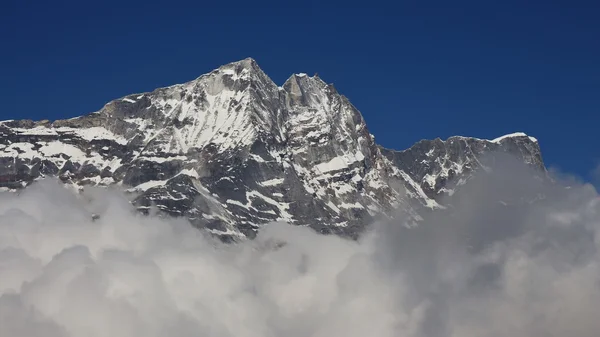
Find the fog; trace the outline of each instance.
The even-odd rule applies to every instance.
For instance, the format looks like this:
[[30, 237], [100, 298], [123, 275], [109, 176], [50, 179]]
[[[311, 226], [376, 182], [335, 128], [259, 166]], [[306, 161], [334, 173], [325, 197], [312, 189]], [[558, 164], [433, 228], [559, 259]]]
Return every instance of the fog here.
[[[205, 236], [182, 220], [136, 215], [121, 191], [109, 189], [89, 189], [82, 195], [76, 195], [53, 180], [42, 181], [19, 193], [0, 193], [0, 337], [147, 337], [220, 336], [259, 337], [331, 336], [499, 337], [598, 336], [600, 329], [600, 198], [593, 187], [563, 176], [554, 176], [554, 184], [534, 177], [533, 173], [509, 159], [495, 162], [492, 173], [481, 174], [457, 192], [447, 211], [426, 216], [420, 227], [406, 228], [399, 213], [396, 220], [373, 224], [358, 242], [317, 234], [306, 228], [277, 223], [263, 227], [256, 239], [231, 246]], [[92, 222], [91, 212], [102, 215]]]

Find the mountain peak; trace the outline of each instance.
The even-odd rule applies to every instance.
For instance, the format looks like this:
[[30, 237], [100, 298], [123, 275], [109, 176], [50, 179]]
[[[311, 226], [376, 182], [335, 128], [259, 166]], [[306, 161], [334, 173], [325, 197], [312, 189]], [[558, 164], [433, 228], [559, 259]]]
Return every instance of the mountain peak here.
[[233, 62], [236, 63], [242, 63], [254, 65], [257, 65], [257, 63], [255, 59], [251, 57], [247, 57], [239, 61]]
[[291, 97], [292, 102], [297, 101], [302, 101], [306, 103], [317, 97], [310, 97], [313, 96], [319, 96], [327, 89], [328, 85], [318, 76], [309, 76], [304, 73], [297, 73], [289, 77], [285, 82], [282, 87]]
[[231, 83], [236, 81], [239, 79], [244, 80], [248, 80], [252, 79], [266, 82], [270, 85], [272, 81], [263, 71], [258, 64], [253, 58], [248, 57], [244, 59], [226, 64], [219, 67], [206, 74], [201, 75], [195, 80], [189, 83], [203, 81], [209, 78], [218, 78], [227, 77], [232, 80], [226, 80], [226, 82]]
[[231, 68], [238, 69], [257, 70], [261, 70], [257, 63], [255, 59], [254, 59], [250, 57], [237, 61], [232, 62], [219, 67], [219, 69], [226, 69]]
[[292, 81], [301, 82], [309, 82], [313, 81], [317, 82], [326, 83], [316, 74], [313, 76], [309, 76], [308, 74], [304, 73], [300, 72], [302, 73], [295, 73], [290, 76], [284, 83], [283, 86], [285, 86], [288, 82]]

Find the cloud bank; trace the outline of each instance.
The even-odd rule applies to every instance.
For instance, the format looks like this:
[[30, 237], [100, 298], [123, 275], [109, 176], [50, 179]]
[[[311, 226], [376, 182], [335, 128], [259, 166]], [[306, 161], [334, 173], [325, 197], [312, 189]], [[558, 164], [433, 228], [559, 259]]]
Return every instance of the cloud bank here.
[[[135, 215], [121, 192], [112, 190], [92, 190], [77, 196], [53, 181], [43, 181], [18, 194], [0, 193], [0, 337], [177, 337], [200, 336], [280, 337], [330, 336], [499, 337], [597, 336], [600, 329], [600, 198], [590, 185], [548, 184], [510, 160], [504, 160], [492, 173], [477, 177], [457, 193], [448, 212], [428, 215], [421, 226], [409, 229], [399, 220], [375, 224], [358, 242], [316, 234], [309, 229], [282, 224], [270, 224], [263, 229], [255, 240], [229, 246], [206, 237], [183, 221]], [[90, 213], [102, 214], [93, 222]]]

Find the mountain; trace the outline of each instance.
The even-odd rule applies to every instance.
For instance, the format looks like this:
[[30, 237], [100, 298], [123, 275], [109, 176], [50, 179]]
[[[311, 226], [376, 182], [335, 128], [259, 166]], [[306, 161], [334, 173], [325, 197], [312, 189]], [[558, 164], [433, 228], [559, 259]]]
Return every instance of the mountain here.
[[417, 182], [417, 186], [413, 189], [413, 193], [424, 193], [427, 198], [434, 200], [439, 200], [454, 194], [456, 189], [466, 183], [475, 171], [489, 168], [493, 163], [486, 164], [486, 162], [493, 161], [498, 154], [507, 153], [540, 172], [546, 172], [542, 158], [538, 140], [523, 133], [513, 133], [491, 140], [454, 136], [445, 141], [440, 139], [420, 141], [407, 150], [397, 151], [381, 148], [382, 153], [401, 171], [407, 173], [412, 181]]
[[293, 75], [281, 86], [276, 85], [259, 67], [252, 58], [225, 65], [192, 81], [144, 93], [131, 95], [109, 102], [100, 111], [67, 120], [47, 121], [15, 120], [0, 122], [0, 185], [5, 190], [18, 190], [45, 176], [57, 176], [66, 184], [80, 189], [90, 185], [122, 185], [134, 196], [132, 202], [139, 211], [147, 213], [154, 207], [169, 215], [187, 217], [193, 226], [204, 228], [226, 240], [254, 236], [262, 224], [277, 220], [313, 227], [320, 232], [356, 236], [366, 224], [380, 217], [392, 217], [398, 208], [407, 213], [414, 222], [419, 222], [424, 211], [446, 208], [442, 200], [468, 181], [474, 171], [485, 168], [480, 159], [487, 154], [501, 152], [514, 154], [528, 165], [545, 170], [537, 140], [522, 133], [514, 134], [491, 140], [461, 137], [421, 141], [405, 151], [388, 150], [376, 144], [360, 112], [332, 86], [317, 76]]

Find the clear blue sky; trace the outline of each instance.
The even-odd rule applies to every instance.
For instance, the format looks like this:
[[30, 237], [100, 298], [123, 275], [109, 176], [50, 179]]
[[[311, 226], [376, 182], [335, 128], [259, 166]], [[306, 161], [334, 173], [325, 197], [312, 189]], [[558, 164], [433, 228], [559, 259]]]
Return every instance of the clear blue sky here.
[[490, 138], [520, 130], [538, 138], [547, 164], [589, 179], [600, 158], [600, 1], [535, 1], [531, 0], [477, 1], [363, 1], [359, 2], [285, 1], [163, 1], [159, 3], [127, 1], [37, 1], [5, 0], [0, 3], [0, 79], [0, 119], [59, 119], [96, 111], [110, 99], [190, 80], [223, 64], [250, 56], [280, 85], [293, 72], [318, 73], [326, 82], [331, 82], [361, 110], [378, 142], [387, 147], [404, 149], [420, 139], [460, 135]]

